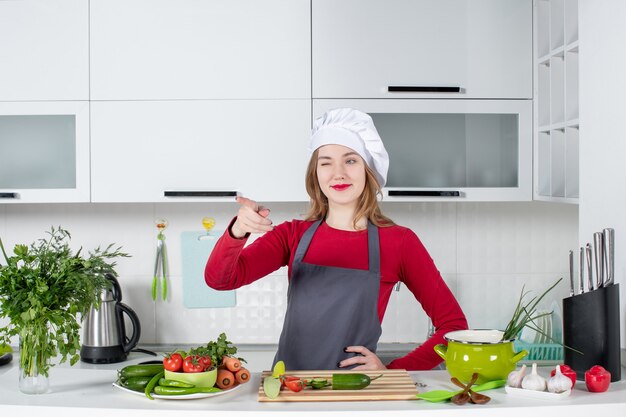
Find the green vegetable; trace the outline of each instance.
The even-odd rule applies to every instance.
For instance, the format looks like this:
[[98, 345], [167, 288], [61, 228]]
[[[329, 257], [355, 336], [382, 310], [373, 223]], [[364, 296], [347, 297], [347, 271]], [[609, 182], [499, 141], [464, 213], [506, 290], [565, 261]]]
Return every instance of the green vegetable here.
[[152, 400], [154, 399], [151, 394], [154, 389], [157, 385], [159, 381], [164, 375], [164, 371], [161, 371], [152, 377], [152, 378], [146, 386], [144, 392], [146, 396], [147, 397]]
[[92, 306], [100, 306], [100, 293], [111, 285], [105, 274], [109, 273], [115, 275], [113, 258], [129, 256], [110, 245], [103, 250], [98, 247], [86, 257], [81, 256], [82, 247], [75, 254], [69, 246], [70, 233], [60, 227], [52, 227], [46, 239], [39, 239], [29, 246], [22, 244], [15, 245], [12, 256], [8, 255], [0, 238], [0, 249], [4, 257], [4, 265], [0, 264], [0, 319], [8, 318], [8, 324], [0, 328], [0, 344], [9, 343], [11, 337], [20, 336], [20, 366], [25, 376], [34, 376], [38, 373], [47, 377], [52, 358], [60, 354], [61, 358], [54, 363], [62, 363], [68, 360], [72, 366], [80, 359], [80, 317], [84, 317]]
[[[233, 356], [237, 351], [237, 347], [227, 340], [225, 333], [221, 333], [216, 341], [210, 341], [206, 346], [202, 346], [192, 349], [186, 353], [189, 356], [210, 356], [212, 363], [218, 366], [222, 363], [222, 358], [225, 356]], [[245, 362], [244, 358], [238, 358], [240, 361]]]
[[135, 391], [144, 392], [145, 388], [152, 378], [152, 376], [139, 376], [141, 377], [121, 378], [117, 382], [124, 387]]
[[332, 374], [332, 390], [359, 390], [364, 388], [370, 385], [371, 381], [381, 378], [382, 374], [375, 377], [371, 379], [368, 375], [357, 373], [350, 373], [346, 374]]
[[157, 385], [154, 389], [154, 393], [158, 395], [184, 395], [202, 393], [214, 393], [223, 391], [219, 388], [215, 387], [203, 387], [183, 388]]
[[281, 383], [280, 379], [270, 376], [266, 376], [263, 381], [263, 389], [265, 394], [268, 398], [273, 399], [277, 398], [280, 392], [281, 387]]
[[164, 369], [162, 364], [147, 364], [143, 365], [130, 365], [125, 367], [118, 371], [119, 377], [124, 378], [138, 377], [145, 376], [151, 377], [163, 371]]
[[181, 381], [165, 379], [166, 378], [161, 378], [158, 383], [160, 387], [167, 387], [188, 388], [193, 388], [196, 386], [195, 385]]
[[311, 386], [314, 389], [321, 389], [325, 387], [330, 385], [330, 383], [327, 379], [321, 378], [314, 378], [307, 382], [307, 386]]

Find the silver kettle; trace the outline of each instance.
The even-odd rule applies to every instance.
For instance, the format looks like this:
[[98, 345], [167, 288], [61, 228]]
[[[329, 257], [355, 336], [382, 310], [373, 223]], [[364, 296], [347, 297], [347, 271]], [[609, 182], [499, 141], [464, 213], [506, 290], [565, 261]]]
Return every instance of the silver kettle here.
[[[106, 274], [106, 278], [112, 282], [111, 288], [102, 291], [100, 309], [91, 308], [83, 321], [83, 336], [80, 356], [82, 361], [90, 363], [100, 364], [121, 362], [127, 358], [128, 354], [137, 344], [139, 340], [141, 329], [138, 317], [132, 309], [121, 302], [122, 296], [121, 289], [117, 280], [112, 274]], [[131, 337], [127, 338], [124, 322], [124, 314], [126, 314], [132, 323], [133, 331]]]

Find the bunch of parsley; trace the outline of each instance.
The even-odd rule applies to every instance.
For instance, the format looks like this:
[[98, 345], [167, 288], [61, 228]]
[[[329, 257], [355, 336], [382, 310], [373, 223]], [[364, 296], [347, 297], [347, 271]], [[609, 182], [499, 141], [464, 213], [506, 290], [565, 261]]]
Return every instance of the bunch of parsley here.
[[20, 366], [25, 376], [33, 376], [37, 373], [47, 376], [51, 363], [50, 359], [60, 354], [60, 364], [69, 358], [71, 366], [78, 361], [80, 349], [80, 319], [86, 315], [92, 305], [100, 307], [100, 293], [111, 285], [105, 274], [115, 274], [113, 258], [130, 256], [111, 245], [103, 250], [98, 247], [86, 257], [81, 256], [81, 248], [74, 254], [69, 245], [71, 234], [60, 227], [49, 230], [47, 238], [37, 240], [29, 246], [21, 244], [14, 245], [13, 256], [8, 256], [0, 238], [0, 246], [6, 265], [0, 264], [0, 318], [9, 318], [9, 324], [0, 328], [0, 344], [9, 342], [11, 337], [20, 336]]

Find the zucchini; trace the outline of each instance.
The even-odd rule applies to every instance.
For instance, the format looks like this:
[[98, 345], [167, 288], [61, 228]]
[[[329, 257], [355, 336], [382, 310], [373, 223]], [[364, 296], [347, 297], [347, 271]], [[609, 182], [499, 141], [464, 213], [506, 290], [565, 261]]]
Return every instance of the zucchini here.
[[364, 388], [370, 385], [371, 381], [380, 378], [382, 374], [372, 378], [365, 374], [357, 373], [348, 373], [344, 374], [332, 374], [332, 390], [359, 390]]
[[164, 370], [163, 364], [149, 364], [147, 365], [130, 365], [125, 367], [118, 371], [118, 376], [121, 378], [126, 378], [150, 376], [153, 376]]

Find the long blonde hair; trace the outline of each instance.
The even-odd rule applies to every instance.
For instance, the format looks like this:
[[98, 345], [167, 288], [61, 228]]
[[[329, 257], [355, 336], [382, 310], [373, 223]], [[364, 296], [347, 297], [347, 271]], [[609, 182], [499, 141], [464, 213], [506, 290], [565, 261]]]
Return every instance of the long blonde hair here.
[[[361, 195], [359, 196], [358, 207], [353, 220], [353, 226], [356, 231], [358, 222], [361, 218], [365, 218], [378, 227], [389, 227], [395, 225], [393, 221], [382, 213], [379, 204], [378, 195], [382, 195], [381, 189], [372, 170], [364, 163], [366, 176], [365, 186]], [[311, 205], [307, 214], [305, 220], [310, 221], [325, 219], [328, 214], [328, 200], [322, 191], [318, 181], [317, 174], [318, 150], [315, 150], [312, 155], [307, 168], [305, 181], [307, 193], [309, 194]]]

